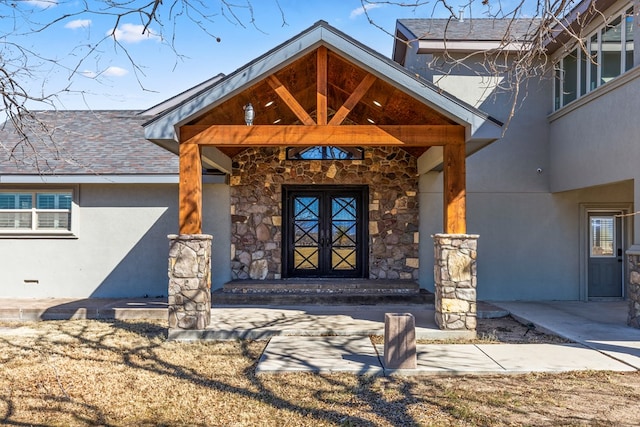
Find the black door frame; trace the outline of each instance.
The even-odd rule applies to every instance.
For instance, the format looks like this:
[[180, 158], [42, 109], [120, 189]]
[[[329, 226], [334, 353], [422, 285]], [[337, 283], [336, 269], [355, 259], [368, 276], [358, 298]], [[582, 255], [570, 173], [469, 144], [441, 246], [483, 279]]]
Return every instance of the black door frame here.
[[[368, 278], [369, 243], [368, 228], [369, 217], [368, 212], [369, 190], [367, 185], [282, 185], [282, 192], [282, 278], [298, 277], [323, 278]], [[313, 271], [307, 272], [294, 270], [292, 238], [294, 234], [292, 217], [294, 216], [293, 209], [292, 197], [299, 195], [305, 195], [305, 193], [310, 195], [323, 194], [323, 197], [343, 194], [356, 197], [357, 214], [356, 225], [357, 244], [356, 255], [356, 269], [346, 271], [326, 269], [318, 272]], [[326, 225], [330, 223], [329, 217], [320, 219]]]

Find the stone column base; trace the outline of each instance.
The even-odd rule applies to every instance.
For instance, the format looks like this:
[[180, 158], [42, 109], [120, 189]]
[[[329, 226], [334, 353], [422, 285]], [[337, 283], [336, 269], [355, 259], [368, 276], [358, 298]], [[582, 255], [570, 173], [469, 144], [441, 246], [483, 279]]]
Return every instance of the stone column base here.
[[477, 245], [478, 235], [457, 234], [453, 235], [445, 234], [437, 234], [433, 236], [435, 247], [435, 264], [434, 268], [435, 288], [435, 322], [441, 330], [463, 330], [476, 331], [477, 298], [476, 293], [477, 271], [476, 261], [477, 257]]
[[201, 234], [193, 235], [169, 235], [170, 244], [168, 273], [169, 277], [168, 302], [168, 317], [169, 329], [183, 329], [187, 330], [204, 329], [210, 324], [211, 314], [211, 277], [210, 273], [212, 236]]
[[629, 310], [627, 324], [635, 328], [640, 328], [640, 252], [632, 251], [627, 251], [628, 275], [627, 273], [628, 281], [628, 288]]

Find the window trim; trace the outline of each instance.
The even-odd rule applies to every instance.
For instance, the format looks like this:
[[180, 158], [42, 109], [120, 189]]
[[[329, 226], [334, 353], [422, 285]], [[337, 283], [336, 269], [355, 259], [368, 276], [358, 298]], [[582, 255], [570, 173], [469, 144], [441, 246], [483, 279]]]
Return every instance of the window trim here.
[[57, 212], [66, 211], [66, 209], [38, 209], [35, 202], [30, 209], [22, 209], [22, 211], [31, 213], [32, 217], [32, 225], [31, 229], [6, 229], [0, 228], [0, 239], [23, 238], [78, 238], [79, 230], [79, 205], [78, 201], [79, 197], [79, 186], [67, 186], [63, 187], [53, 187], [49, 188], [43, 187], [22, 187], [0, 188], [0, 193], [30, 193], [34, 202], [37, 200], [37, 194], [50, 194], [71, 193], [70, 220], [70, 229], [36, 229], [37, 217], [38, 212]]

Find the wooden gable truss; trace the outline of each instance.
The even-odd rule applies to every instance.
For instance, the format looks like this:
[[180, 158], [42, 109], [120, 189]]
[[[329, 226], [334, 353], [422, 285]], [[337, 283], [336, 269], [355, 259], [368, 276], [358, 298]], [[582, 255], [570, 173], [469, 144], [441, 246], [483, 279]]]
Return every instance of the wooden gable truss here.
[[[179, 218], [179, 234], [200, 234], [202, 230], [202, 174], [201, 149], [205, 146], [214, 146], [230, 157], [249, 147], [256, 146], [398, 146], [417, 157], [433, 146], [443, 146], [444, 160], [444, 232], [448, 234], [466, 234], [465, 143], [465, 127], [457, 124], [447, 117], [408, 95], [376, 75], [353, 64], [324, 46], [321, 46], [242, 91], [219, 103], [213, 108], [179, 128], [180, 155]], [[248, 127], [244, 122], [243, 106], [251, 102], [257, 112], [253, 125]]]

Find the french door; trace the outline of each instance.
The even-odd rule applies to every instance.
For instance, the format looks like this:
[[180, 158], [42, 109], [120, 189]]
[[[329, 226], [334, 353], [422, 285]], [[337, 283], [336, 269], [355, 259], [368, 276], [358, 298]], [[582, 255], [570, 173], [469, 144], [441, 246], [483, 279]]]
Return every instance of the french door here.
[[283, 273], [285, 277], [329, 277], [364, 278], [367, 270], [366, 265], [368, 251], [366, 234], [368, 193], [365, 186], [288, 186], [283, 188]]

